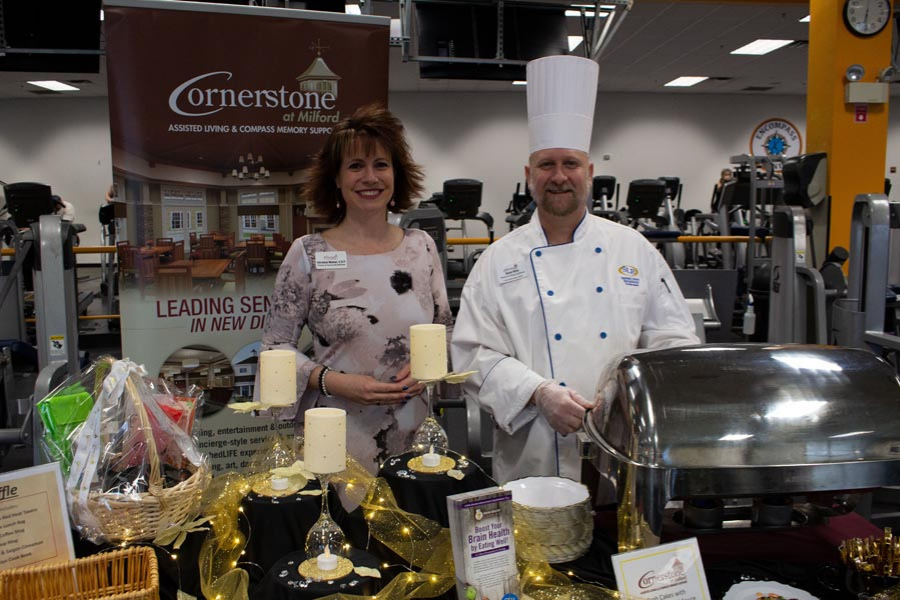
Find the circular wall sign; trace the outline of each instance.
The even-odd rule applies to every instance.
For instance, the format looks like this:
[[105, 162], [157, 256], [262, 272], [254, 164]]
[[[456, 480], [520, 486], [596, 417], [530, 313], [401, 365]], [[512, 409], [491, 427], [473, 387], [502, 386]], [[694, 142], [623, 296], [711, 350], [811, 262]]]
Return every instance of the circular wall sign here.
[[802, 137], [800, 131], [790, 121], [780, 118], [772, 118], [764, 121], [755, 128], [750, 139], [750, 152], [754, 155], [782, 155], [789, 157], [800, 155], [802, 151]]

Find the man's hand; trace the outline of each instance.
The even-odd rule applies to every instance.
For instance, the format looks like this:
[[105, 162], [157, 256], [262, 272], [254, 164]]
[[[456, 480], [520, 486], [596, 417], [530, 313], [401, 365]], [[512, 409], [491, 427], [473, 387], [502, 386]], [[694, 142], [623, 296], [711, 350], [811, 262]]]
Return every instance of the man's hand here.
[[577, 392], [552, 382], [544, 382], [536, 389], [533, 395], [534, 403], [547, 420], [554, 430], [564, 435], [577, 431], [582, 427], [582, 420], [585, 410], [593, 406]]

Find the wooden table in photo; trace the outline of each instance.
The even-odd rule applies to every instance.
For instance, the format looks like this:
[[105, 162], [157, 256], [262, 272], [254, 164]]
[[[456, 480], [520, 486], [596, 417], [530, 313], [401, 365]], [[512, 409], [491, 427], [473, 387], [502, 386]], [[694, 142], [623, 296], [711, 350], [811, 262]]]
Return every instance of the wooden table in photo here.
[[174, 247], [173, 245], [154, 245], [150, 246], [145, 246], [141, 247], [141, 254], [147, 256], [155, 255], [156, 256], [162, 256], [160, 255], [171, 253]]
[[195, 282], [201, 283], [208, 282], [216, 282], [227, 269], [232, 259], [199, 259], [172, 261], [161, 265], [159, 269], [190, 267], [192, 278]]
[[192, 278], [195, 280], [218, 280], [226, 270], [232, 259], [195, 259], [190, 261], [192, 269]]
[[[268, 239], [259, 241], [264, 242], [265, 248], [270, 251], [278, 248], [278, 243], [271, 239]], [[236, 248], [242, 249], [246, 249], [248, 241], [247, 239], [236, 244]]]

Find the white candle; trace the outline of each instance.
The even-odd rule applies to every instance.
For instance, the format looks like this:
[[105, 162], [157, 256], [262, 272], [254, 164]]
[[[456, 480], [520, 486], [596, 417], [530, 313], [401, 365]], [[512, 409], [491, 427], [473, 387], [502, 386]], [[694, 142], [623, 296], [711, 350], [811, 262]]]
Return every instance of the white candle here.
[[410, 326], [410, 352], [411, 376], [418, 380], [433, 380], [442, 378], [448, 373], [447, 362], [446, 326], [440, 324], [419, 324]]
[[270, 484], [272, 489], [278, 491], [284, 490], [288, 488], [288, 479], [284, 477], [272, 477], [270, 480]]
[[434, 452], [434, 447], [435, 446], [431, 445], [428, 453], [424, 454], [422, 458], [423, 465], [427, 467], [438, 467], [440, 464], [440, 455]]
[[340, 408], [311, 408], [304, 413], [305, 430], [304, 435], [304, 465], [307, 470], [316, 474], [323, 474], [340, 472], [346, 469], [346, 412]]
[[278, 406], [289, 406], [295, 403], [297, 399], [296, 364], [296, 353], [292, 350], [275, 349], [264, 351], [260, 354], [259, 366], [260, 370], [260, 401], [267, 405]]
[[322, 571], [331, 571], [337, 568], [338, 559], [337, 555], [331, 554], [327, 546], [324, 553], [317, 556], [316, 560], [318, 569]]

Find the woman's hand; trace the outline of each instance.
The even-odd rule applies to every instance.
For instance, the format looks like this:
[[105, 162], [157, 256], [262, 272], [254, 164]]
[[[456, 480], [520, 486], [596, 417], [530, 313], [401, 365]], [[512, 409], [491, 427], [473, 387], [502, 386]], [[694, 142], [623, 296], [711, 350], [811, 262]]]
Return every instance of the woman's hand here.
[[404, 386], [408, 387], [411, 394], [415, 396], [421, 394], [425, 389], [425, 385], [416, 380], [411, 377], [411, 371], [410, 364], [406, 363], [398, 372], [393, 379]]
[[342, 373], [331, 370], [325, 376], [326, 387], [331, 394], [341, 396], [351, 401], [364, 404], [386, 405], [404, 403], [423, 391], [424, 386], [409, 376], [410, 371], [408, 363], [396, 375], [393, 382], [381, 382], [370, 376], [364, 375]]

